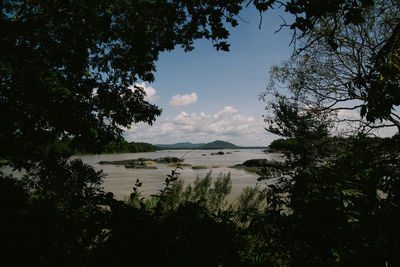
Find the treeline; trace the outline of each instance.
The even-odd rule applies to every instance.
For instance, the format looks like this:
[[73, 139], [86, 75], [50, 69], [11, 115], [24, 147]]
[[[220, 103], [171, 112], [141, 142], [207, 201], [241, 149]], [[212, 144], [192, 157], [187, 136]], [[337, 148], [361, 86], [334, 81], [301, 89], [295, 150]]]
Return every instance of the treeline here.
[[[320, 154], [324, 154], [327, 156], [340, 153], [344, 151], [351, 143], [353, 139], [352, 137], [328, 136], [317, 139], [307, 140], [303, 140], [296, 138], [284, 138], [273, 140], [269, 146], [269, 150], [291, 153], [298, 151], [304, 148], [302, 142], [308, 142], [312, 143], [314, 147], [321, 149]], [[390, 138], [385, 138], [365, 136], [364, 138], [364, 142], [373, 145], [380, 145], [384, 150], [389, 151], [397, 148], [392, 146], [393, 144]]]
[[105, 146], [104, 148], [104, 152], [107, 153], [133, 153], [148, 152], [152, 152], [158, 150], [159, 150], [159, 148], [149, 143], [139, 142], [128, 142], [124, 140], [125, 141], [123, 141], [119, 143], [111, 143]]
[[[153, 152], [160, 149], [160, 148], [149, 143], [141, 142], [128, 142], [124, 140], [119, 141], [113, 141], [107, 144], [100, 147], [97, 153], [132, 153], [149, 152]], [[72, 154], [92, 154], [93, 151], [88, 150], [81, 146], [77, 146], [69, 139], [65, 139], [58, 142], [58, 146], [62, 148]]]

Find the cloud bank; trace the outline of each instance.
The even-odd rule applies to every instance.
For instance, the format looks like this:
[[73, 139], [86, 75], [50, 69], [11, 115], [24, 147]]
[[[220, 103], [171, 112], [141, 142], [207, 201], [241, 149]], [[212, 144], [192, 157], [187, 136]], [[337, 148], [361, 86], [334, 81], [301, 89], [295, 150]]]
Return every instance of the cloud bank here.
[[238, 114], [237, 109], [231, 106], [227, 106], [214, 114], [207, 114], [203, 112], [197, 113], [190, 113], [182, 112], [174, 117], [167, 117], [157, 122], [152, 126], [142, 123], [133, 125], [131, 129], [126, 132], [125, 137], [128, 141], [138, 141], [147, 142], [155, 144], [166, 143], [174, 143], [188, 141], [196, 143], [205, 142], [210, 142], [216, 140], [223, 140], [231, 142], [237, 145], [267, 146], [272, 140], [276, 138], [266, 132], [264, 128], [266, 123], [261, 119], [257, 119], [251, 116], [246, 116]]
[[172, 106], [177, 107], [182, 106], [186, 106], [194, 103], [197, 102], [198, 98], [196, 93], [194, 91], [192, 94], [188, 94], [182, 95], [178, 94], [173, 96], [172, 97], [169, 102], [169, 105]]

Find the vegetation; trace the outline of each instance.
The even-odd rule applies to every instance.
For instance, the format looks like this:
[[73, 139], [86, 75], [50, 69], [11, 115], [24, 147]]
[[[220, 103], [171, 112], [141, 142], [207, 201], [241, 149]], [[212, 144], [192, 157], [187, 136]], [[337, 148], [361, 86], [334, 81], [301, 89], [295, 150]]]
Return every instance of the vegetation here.
[[[124, 140], [117, 142], [112, 142], [102, 148], [102, 153], [132, 153], [149, 152], [153, 152], [160, 149], [158, 147], [148, 143], [138, 142], [128, 142]], [[81, 154], [88, 153], [88, 151], [77, 151], [75, 150], [74, 154]]]
[[[399, 223], [397, 215], [399, 210], [389, 196], [397, 196], [396, 189], [398, 181], [398, 160], [399, 152], [389, 152], [376, 142], [370, 142], [362, 136], [357, 136], [352, 139], [346, 149], [331, 159], [319, 162], [317, 157], [304, 159], [300, 158], [295, 162], [291, 162], [290, 166], [298, 166], [294, 169], [277, 172], [264, 173], [262, 179], [269, 179], [279, 177], [276, 183], [270, 186], [267, 195], [267, 214], [269, 214], [269, 223], [265, 226], [259, 224], [258, 229], [269, 229], [274, 231], [259, 231], [266, 235], [263, 240], [280, 240], [263, 245], [262, 253], [274, 253], [275, 261], [279, 262], [283, 259], [286, 264], [293, 266], [385, 266], [395, 266], [397, 262], [397, 256], [391, 252], [394, 247], [398, 248], [399, 243], [393, 242], [392, 238], [398, 238], [398, 232], [393, 230], [393, 226]], [[389, 142], [398, 146], [398, 140], [393, 139]], [[390, 215], [385, 212], [394, 213]]]
[[179, 44], [187, 51], [192, 50], [194, 40], [201, 38], [211, 39], [216, 49], [229, 50], [225, 40], [229, 34], [222, 21], [234, 26], [238, 24], [235, 18], [240, 9], [239, 2], [230, 2], [220, 1], [209, 3], [195, 3], [183, 1], [122, 1], [106, 0], [99, 4], [93, 1], [15, 1], [1, 0], [0, 5], [1, 35], [0, 74], [1, 87], [0, 96], [0, 119], [4, 122], [0, 130], [0, 157], [9, 160], [11, 164], [17, 167], [32, 167], [33, 163], [52, 155], [68, 154], [63, 147], [54, 147], [55, 142], [64, 138], [72, 138], [71, 145], [79, 150], [95, 152], [102, 151], [103, 146], [122, 138], [123, 128], [129, 128], [132, 123], [143, 122], [152, 124], [162, 110], [146, 101], [144, 89], [134, 85], [137, 80], [153, 81], [154, 63], [161, 52], [171, 50]]
[[[398, 31], [400, 6], [397, 0], [383, 1], [374, 1], [375, 8], [364, 11], [363, 16], [366, 22], [355, 25], [330, 17], [319, 19], [319, 23], [311, 30], [303, 34], [303, 38], [299, 42], [301, 46], [290, 59], [271, 69], [270, 81], [265, 94], [282, 98], [281, 85], [286, 84], [290, 94], [286, 94], [286, 100], [294, 102], [304, 108], [312, 109], [321, 113], [329, 113], [335, 123], [338, 132], [349, 133], [350, 126], [354, 134], [360, 131], [369, 132], [386, 127], [396, 127], [400, 130], [399, 110], [394, 107], [399, 105], [398, 85], [400, 76], [395, 74], [400, 68], [386, 67], [388, 77], [382, 73], [382, 68], [372, 67], [381, 61], [380, 56], [385, 43], [389, 42], [394, 34]], [[324, 39], [326, 34], [333, 34], [328, 40]], [[396, 59], [392, 56], [390, 61], [394, 63]], [[345, 16], [340, 10], [338, 16]], [[336, 48], [331, 48], [334, 42]]]
[[217, 140], [210, 143], [204, 144], [205, 145], [201, 146], [201, 149], [224, 149], [228, 148], [229, 149], [235, 149], [239, 148], [239, 147], [231, 143], [225, 141]]
[[[228, 50], [228, 44], [224, 41], [229, 34], [224, 25], [238, 25], [235, 17], [240, 10], [238, 2], [217, 1], [212, 3], [177, 1], [69, 1], [15, 1], [1, 0], [0, 5], [0, 116], [2, 123], [0, 130], [0, 158], [6, 160], [11, 167], [22, 170], [24, 174], [21, 180], [1, 172], [0, 177], [2, 208], [0, 214], [0, 230], [5, 248], [2, 252], [4, 262], [12, 262], [16, 265], [66, 265], [70, 266], [111, 265], [111, 259], [118, 259], [117, 255], [131, 255], [132, 250], [125, 243], [113, 243], [125, 229], [129, 233], [139, 232], [145, 236], [147, 225], [154, 226], [155, 234], [162, 232], [162, 226], [153, 222], [152, 217], [129, 208], [101, 190], [102, 174], [78, 160], [69, 160], [73, 151], [99, 152], [112, 142], [121, 142], [123, 129], [130, 127], [132, 123], [143, 122], [152, 124], [162, 110], [146, 101], [144, 89], [134, 85], [138, 81], [153, 81], [154, 64], [161, 52], [171, 50], [178, 45], [188, 51], [193, 49], [193, 43], [196, 39], [205, 38], [212, 40], [216, 49]], [[148, 238], [141, 238], [148, 241], [137, 246], [137, 253], [148, 251], [153, 247]], [[166, 249], [164, 257], [152, 256], [145, 259], [162, 259], [170, 257]], [[160, 240], [159, 245], [164, 249], [166, 244]], [[67, 146], [64, 139], [71, 139]]]
[[[323, 148], [323, 152], [319, 151], [327, 156], [334, 156], [344, 151], [352, 142], [352, 138], [349, 138], [337, 136], [329, 136], [327, 137], [321, 138], [313, 141], [313, 145], [318, 147]], [[294, 138], [289, 138], [285, 139], [277, 139], [271, 142], [269, 149], [282, 152], [286, 154], [291, 153], [295, 153], [298, 149], [300, 145], [298, 139]], [[371, 144], [379, 145], [387, 151], [391, 151], [396, 149], [396, 147], [392, 147], [392, 143], [391, 138], [385, 138], [373, 137], [365, 136], [364, 138], [366, 143]]]
[[104, 151], [107, 153], [132, 153], [147, 152], [156, 151], [158, 148], [152, 144], [140, 142], [128, 142], [124, 141], [126, 142], [122, 142], [122, 144], [116, 145], [110, 144], [106, 146]]
[[[397, 189], [399, 176], [399, 135], [386, 139], [372, 138], [367, 135], [374, 129], [389, 126], [397, 126], [399, 98], [393, 90], [399, 90], [398, 70], [388, 66], [391, 75], [385, 76], [375, 63], [385, 44], [395, 36], [399, 24], [398, 1], [369, 1], [375, 7], [359, 13], [360, 22], [353, 24], [348, 22], [345, 9], [338, 9], [333, 16], [318, 18], [318, 22], [302, 34], [302, 47], [296, 51], [293, 58], [279, 67], [274, 67], [271, 72], [271, 81], [266, 96], [270, 94], [276, 96], [268, 105], [267, 130], [288, 139], [274, 142], [273, 147], [282, 149], [287, 156], [286, 166], [278, 169], [270, 169], [263, 172], [259, 180], [275, 181], [267, 183], [265, 219], [253, 226], [256, 232], [263, 233], [260, 255], [269, 256], [273, 263], [279, 266], [397, 266], [398, 259], [392, 248], [398, 249], [399, 243], [392, 241], [400, 235], [392, 226], [399, 223], [399, 207], [391, 200], [398, 197]], [[360, 118], [347, 118], [343, 116], [342, 110], [359, 110]], [[275, 91], [282, 83], [288, 86], [289, 95], [283, 95]], [[346, 138], [329, 136], [335, 129], [350, 136]], [[342, 122], [346, 122], [346, 127], [338, 126]]]
[[[161, 112], [159, 108], [145, 101], [143, 88], [131, 87], [137, 80], [152, 81], [155, 62], [160, 52], [173, 49], [178, 44], [191, 51], [194, 40], [200, 38], [212, 39], [217, 49], [228, 50], [226, 23], [236, 26], [238, 13], [249, 1], [87, 1], [4, 1], [0, 2], [1, 16], [0, 41], [0, 113], [2, 124], [0, 131], [0, 157], [13, 167], [24, 170], [18, 178], [0, 172], [0, 228], [2, 239], [2, 260], [16, 265], [87, 266], [111, 265], [170, 266], [397, 266], [399, 262], [400, 240], [400, 140], [399, 135], [383, 140], [367, 139], [368, 129], [361, 126], [333, 155], [326, 152], [326, 141], [341, 140], [329, 137], [336, 125], [335, 105], [350, 99], [361, 102], [344, 108], [360, 107], [361, 122], [368, 127], [387, 121], [398, 126], [399, 86], [399, 1], [344, 0], [328, 1], [322, 5], [317, 1], [293, 0], [283, 3], [273, 0], [251, 1], [261, 13], [280, 4], [296, 18], [290, 25], [295, 39], [302, 44], [293, 57], [301, 60], [298, 68], [290, 61], [287, 66], [273, 70], [272, 80], [289, 84], [289, 96], [280, 95], [268, 105], [267, 130], [290, 140], [287, 154], [287, 164], [263, 170], [259, 179], [265, 188], [246, 188], [235, 204], [227, 205], [226, 199], [231, 187], [229, 176], [220, 176], [213, 184], [210, 174], [185, 187], [179, 176], [179, 167], [165, 179], [165, 188], [148, 200], [142, 199], [136, 186], [126, 204], [101, 189], [103, 174], [77, 160], [70, 160], [71, 148], [86, 151], [100, 151], [108, 146], [115, 150], [123, 129], [136, 122], [152, 123]], [[59, 141], [70, 138], [70, 143]]]

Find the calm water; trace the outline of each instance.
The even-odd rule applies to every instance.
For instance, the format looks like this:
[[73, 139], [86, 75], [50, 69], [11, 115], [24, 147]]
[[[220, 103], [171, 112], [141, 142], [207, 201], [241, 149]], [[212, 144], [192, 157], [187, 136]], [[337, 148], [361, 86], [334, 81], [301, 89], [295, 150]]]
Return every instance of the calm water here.
[[[104, 180], [104, 187], [105, 191], [113, 192], [117, 199], [122, 199], [130, 194], [137, 178], [143, 183], [139, 190], [144, 196], [148, 196], [157, 192], [163, 187], [163, 183], [166, 177], [175, 168], [167, 166], [169, 164], [153, 164], [159, 169], [128, 169], [123, 166], [111, 165], [101, 165], [97, 162], [104, 160], [119, 160], [143, 158], [147, 158], [154, 159], [169, 156], [183, 158], [185, 163], [191, 164], [193, 166], [205, 166], [209, 169], [194, 170], [190, 167], [186, 167], [180, 170], [180, 176], [186, 184], [193, 182], [197, 176], [202, 177], [211, 170], [215, 178], [221, 173], [226, 174], [230, 172], [233, 185], [232, 192], [230, 198], [235, 198], [247, 185], [255, 185], [257, 182], [258, 175], [244, 170], [229, 168], [231, 166], [242, 163], [249, 159], [258, 159], [263, 158], [271, 160], [282, 160], [281, 156], [277, 154], [265, 154], [261, 149], [226, 150], [224, 155], [209, 155], [220, 150], [166, 150], [154, 152], [141, 153], [112, 154], [79, 156], [84, 162], [92, 166], [97, 170], [103, 170], [107, 176]], [[225, 154], [230, 151], [233, 154]]]

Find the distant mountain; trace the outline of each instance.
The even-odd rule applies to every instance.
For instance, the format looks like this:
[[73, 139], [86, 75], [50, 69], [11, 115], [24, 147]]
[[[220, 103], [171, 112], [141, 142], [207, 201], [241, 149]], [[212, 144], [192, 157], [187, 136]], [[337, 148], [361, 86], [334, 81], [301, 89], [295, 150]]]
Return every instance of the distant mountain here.
[[197, 144], [189, 142], [184, 142], [173, 144], [157, 144], [154, 146], [156, 146], [162, 149], [238, 149], [242, 147], [240, 147], [228, 142], [219, 140], [217, 140], [210, 143], [197, 143]]
[[171, 144], [158, 144], [154, 145], [156, 146], [163, 149], [197, 149], [206, 144], [202, 143], [196, 144], [194, 144], [190, 142], [179, 142], [181, 143]]
[[233, 144], [232, 143], [220, 140], [217, 140], [210, 143], [207, 143], [200, 147], [202, 149], [236, 149], [240, 148], [240, 147]]

